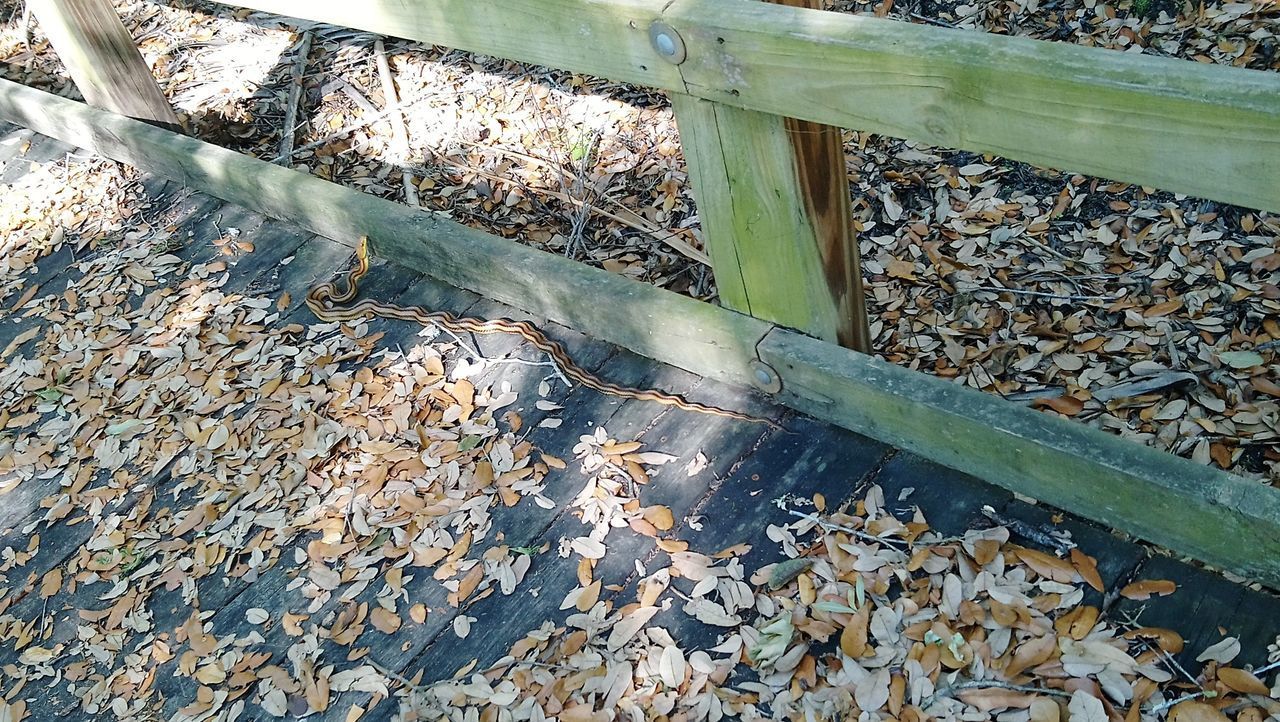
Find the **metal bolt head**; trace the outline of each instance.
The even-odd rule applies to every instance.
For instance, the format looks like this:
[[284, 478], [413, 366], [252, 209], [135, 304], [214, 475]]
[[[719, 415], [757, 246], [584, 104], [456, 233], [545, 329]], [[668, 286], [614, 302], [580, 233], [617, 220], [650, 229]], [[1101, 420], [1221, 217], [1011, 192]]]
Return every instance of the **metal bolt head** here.
[[774, 395], [782, 390], [782, 382], [776, 371], [772, 367], [757, 359], [749, 362], [749, 367], [751, 371], [753, 384], [760, 390]]
[[669, 25], [661, 21], [654, 21], [649, 28], [649, 35], [652, 47], [665, 60], [677, 65], [683, 62], [687, 56], [687, 51], [683, 40], [677, 31]]

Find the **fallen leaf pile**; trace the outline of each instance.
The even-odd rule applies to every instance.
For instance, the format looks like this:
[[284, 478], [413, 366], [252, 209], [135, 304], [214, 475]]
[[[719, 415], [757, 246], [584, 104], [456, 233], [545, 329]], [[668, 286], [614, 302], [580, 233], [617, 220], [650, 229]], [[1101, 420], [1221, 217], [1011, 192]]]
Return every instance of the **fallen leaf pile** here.
[[[1086, 422], [1150, 445], [1260, 480], [1280, 479], [1280, 388], [1276, 382], [1280, 297], [1280, 220], [1271, 215], [988, 157], [850, 131], [846, 143], [876, 351], [888, 360]], [[416, 202], [488, 231], [706, 300], [716, 296], [675, 124], [665, 98], [647, 90], [483, 56], [406, 43], [389, 45], [388, 54], [407, 119], [410, 152], [396, 151], [371, 47], [373, 35], [308, 23], [290, 31], [269, 16], [198, 2], [165, 4], [120, 0], [115, 4], [162, 85], [199, 137], [265, 158], [277, 157], [293, 64], [304, 31], [311, 34], [294, 167], [383, 197]], [[829, 5], [837, 10], [1267, 70], [1277, 70], [1276, 36], [1280, 18], [1274, 3], [1176, 3], [1169, 0], [967, 2], [863, 3], [840, 0]], [[17, 2], [2, 0], [12, 19], [0, 31], [1, 74], [30, 84], [66, 91], [68, 83], [37, 27], [23, 27]]]
[[[72, 264], [74, 283], [43, 288], [4, 320], [25, 325], [0, 358], [0, 497], [7, 505], [0, 524], [24, 542], [0, 550], [0, 696], [15, 701], [37, 686], [63, 685], [89, 713], [135, 714], [155, 702], [153, 686], [162, 663], [203, 685], [182, 716], [200, 720], [253, 693], [271, 713], [324, 710], [333, 694], [376, 686], [358, 666], [346, 671], [312, 664], [322, 649], [319, 638], [348, 647], [366, 631], [384, 635], [424, 620], [428, 610], [407, 593], [416, 575], [443, 582], [453, 608], [492, 593], [513, 594], [529, 565], [529, 557], [496, 543], [490, 509], [540, 497], [548, 464], [564, 465], [517, 437], [516, 395], [502, 385], [478, 388], [460, 372], [479, 373], [484, 364], [444, 364], [454, 343], [422, 342], [403, 352], [384, 348], [366, 325], [299, 323], [287, 298], [248, 294], [227, 287], [237, 265], [254, 247], [230, 228], [206, 250], [188, 248], [159, 217], [155, 226], [126, 227], [118, 245], [99, 243], [97, 252]], [[228, 636], [211, 622], [216, 600], [260, 581], [267, 570], [286, 564], [301, 606], [281, 619], [279, 610], [252, 610], [247, 620], [281, 626], [287, 638]], [[51, 163], [51, 175], [86, 175], [82, 189], [116, 180], [114, 167], [94, 162], [73, 168]], [[45, 239], [15, 212], [0, 235], [23, 255], [27, 241], [40, 249]], [[288, 669], [262, 664], [284, 647], [294, 664]], [[174, 252], [211, 255], [192, 264]]]
[[[0, 229], [4, 234], [0, 247], [0, 300], [7, 309], [19, 308], [40, 289], [28, 281], [34, 268], [67, 260], [74, 254], [92, 250], [93, 244], [105, 238], [119, 238], [123, 223], [136, 211], [141, 198], [133, 178], [137, 172], [106, 159], [71, 163], [31, 164], [28, 171], [11, 183], [5, 184], [4, 202], [0, 204]], [[67, 253], [55, 259], [46, 257], [64, 249]], [[29, 141], [24, 141], [21, 150], [31, 147]]]
[[[1086, 589], [1105, 591], [1094, 559], [1076, 548], [1064, 559], [1013, 543], [1006, 527], [973, 529], [956, 538], [940, 538], [919, 513], [903, 522], [888, 512], [878, 486], [852, 509], [821, 519], [814, 516], [767, 530], [786, 559], [749, 572], [738, 558], [750, 550], [744, 544], [712, 554], [670, 550], [661, 568], [648, 571], [635, 587], [634, 599], [597, 600], [592, 587], [583, 587], [564, 622], [548, 620], [515, 645], [505, 657], [482, 672], [464, 671], [451, 680], [400, 689], [404, 719], [584, 720], [865, 719], [1140, 720], [1167, 713], [1172, 720], [1261, 720], [1280, 711], [1280, 684], [1238, 665], [1239, 641], [1228, 636], [1199, 654], [1204, 672], [1190, 680], [1170, 661], [1185, 645], [1177, 631], [1112, 621], [1086, 600]], [[702, 625], [718, 629], [716, 643], [705, 648], [683, 647], [677, 631]], [[1120, 591], [1129, 598], [1172, 591], [1165, 580], [1142, 580]], [[584, 561], [593, 558], [591, 547], [575, 544], [573, 549]]]

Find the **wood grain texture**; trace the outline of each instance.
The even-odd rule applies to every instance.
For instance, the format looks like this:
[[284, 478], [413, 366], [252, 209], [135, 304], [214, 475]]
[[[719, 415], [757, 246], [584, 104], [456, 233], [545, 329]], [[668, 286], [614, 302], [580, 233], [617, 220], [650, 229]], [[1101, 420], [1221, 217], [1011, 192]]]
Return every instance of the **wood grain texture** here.
[[540, 315], [644, 355], [709, 377], [740, 383], [748, 376], [747, 363], [755, 357], [754, 346], [771, 327], [765, 322], [710, 305], [463, 226], [439, 214], [419, 211], [231, 151], [11, 82], [0, 80], [0, 116], [149, 172], [181, 180], [184, 184], [273, 217], [290, 221], [315, 233], [353, 245], [361, 235], [369, 235], [373, 252], [485, 296]]
[[852, 231], [849, 190], [839, 129], [675, 94], [671, 95], [692, 182], [707, 251], [710, 256], [722, 305], [869, 354], [871, 344], [856, 242]]
[[995, 153], [1016, 160], [1270, 210], [1280, 209], [1280, 74], [1057, 43], [924, 26], [876, 18], [777, 6], [748, 0], [675, 0], [664, 13], [664, 20], [681, 32], [690, 57], [681, 67], [686, 93], [732, 105], [965, 150]]
[[775, 368], [783, 381], [783, 403], [992, 483], [1280, 589], [1280, 491], [1124, 439], [1072, 421], [1021, 407], [984, 393], [823, 343], [784, 329], [776, 329], [758, 347], [761, 358]]
[[30, 0], [29, 6], [87, 102], [123, 115], [160, 124], [171, 129], [180, 129], [180, 122], [109, 0]]
[[650, 47], [647, 27], [662, 14], [663, 1], [643, 0], [432, 0], [407, 2], [402, 0], [251, 0], [224, 4], [364, 30], [370, 32], [605, 77], [624, 82], [668, 88], [679, 87], [678, 69], [662, 60]]
[[778, 371], [785, 387], [778, 400], [791, 407], [1059, 507], [1280, 588], [1280, 491], [1145, 447], [1086, 426], [1020, 407], [991, 396], [885, 362], [732, 312], [502, 240], [423, 213], [39, 91], [0, 80], [0, 117], [149, 171], [167, 175], [273, 217], [291, 220], [312, 232], [349, 241], [366, 232], [375, 240], [375, 251], [440, 278], [701, 375], [747, 386], [752, 378], [747, 362], [756, 355]]
[[[722, 304], [867, 354], [872, 351], [857, 242], [853, 232], [845, 155], [840, 128], [798, 119], [764, 114], [677, 95], [672, 100], [697, 198], [704, 237], [712, 255]], [[819, 9], [821, 0], [765, 0], [779, 5]]]
[[[926, 142], [952, 148], [997, 153], [1008, 158], [1268, 210], [1280, 210], [1280, 77], [1273, 73], [976, 32], [922, 26], [882, 19], [766, 4], [753, 0], [516, 0], [501, 3], [459, 0], [407, 3], [396, 0], [243, 0], [238, 6], [306, 18], [679, 92], [747, 109]], [[648, 44], [646, 28], [658, 16], [680, 33], [689, 57], [679, 68], [661, 61]]]

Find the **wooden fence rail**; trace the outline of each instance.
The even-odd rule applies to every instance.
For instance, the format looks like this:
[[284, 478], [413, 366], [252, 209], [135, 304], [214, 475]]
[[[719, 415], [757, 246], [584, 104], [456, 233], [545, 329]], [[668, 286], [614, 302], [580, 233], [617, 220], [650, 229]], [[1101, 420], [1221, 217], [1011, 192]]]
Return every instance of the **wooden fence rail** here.
[[[78, 112], [66, 101], [0, 81], [0, 116], [148, 169], [181, 178], [210, 192], [336, 238], [370, 235], [375, 248], [444, 279], [707, 376], [756, 385], [801, 410], [1280, 587], [1280, 492], [932, 378], [834, 347], [871, 350], [838, 127], [854, 128], [1175, 191], [1265, 210], [1280, 211], [1280, 74], [912, 24], [813, 10], [814, 0], [361, 0], [241, 0], [234, 5], [665, 89], [673, 100], [724, 310], [542, 254], [484, 234], [277, 167], [97, 112]], [[91, 48], [110, 29], [110, 47], [122, 47], [117, 18], [100, 17], [107, 0], [36, 0], [36, 12], [52, 33], [86, 99], [153, 122], [170, 109], [114, 107], [109, 99], [131, 83], [154, 99], [155, 85], [135, 53]], [[609, 295], [610, 304], [582, 304], [583, 294]]]

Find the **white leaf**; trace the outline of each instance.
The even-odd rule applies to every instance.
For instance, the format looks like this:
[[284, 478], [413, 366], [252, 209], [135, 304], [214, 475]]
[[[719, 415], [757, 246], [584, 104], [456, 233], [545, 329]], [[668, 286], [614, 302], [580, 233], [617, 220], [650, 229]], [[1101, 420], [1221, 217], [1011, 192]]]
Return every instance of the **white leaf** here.
[[665, 685], [672, 690], [677, 689], [684, 681], [686, 670], [686, 662], [680, 649], [672, 644], [663, 648], [659, 662], [659, 674]]
[[463, 615], [460, 615], [453, 620], [453, 629], [457, 637], [464, 639], [468, 636], [471, 630], [471, 624], [476, 618]]
[[875, 712], [885, 705], [889, 699], [891, 678], [889, 668], [882, 668], [873, 674], [866, 676], [856, 684], [854, 692], [854, 699], [859, 708], [865, 712]]
[[252, 608], [246, 611], [246, 619], [250, 624], [259, 625], [266, 623], [270, 619], [270, 615], [265, 609], [259, 608]]
[[1236, 637], [1226, 637], [1217, 643], [1205, 649], [1195, 660], [1199, 662], [1216, 661], [1222, 664], [1226, 664], [1230, 662], [1240, 653], [1241, 649], [1240, 643]]
[[604, 544], [588, 537], [581, 537], [574, 539], [571, 543], [571, 548], [581, 556], [588, 559], [600, 559], [605, 555], [606, 549]]
[[1068, 706], [1069, 718], [1070, 722], [1108, 722], [1108, 717], [1101, 701], [1095, 697], [1081, 690], [1077, 690], [1072, 696]]

